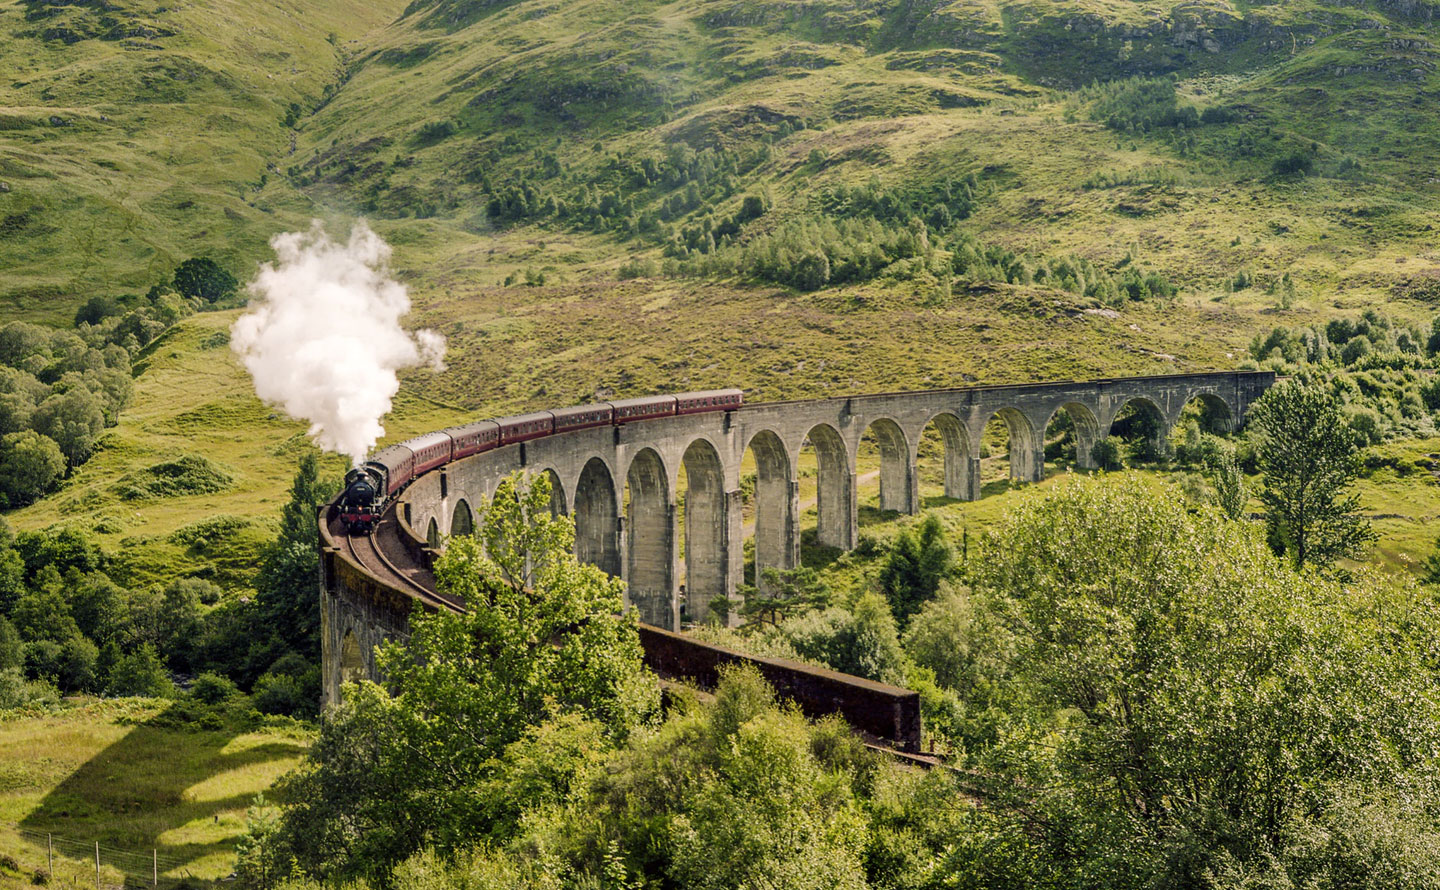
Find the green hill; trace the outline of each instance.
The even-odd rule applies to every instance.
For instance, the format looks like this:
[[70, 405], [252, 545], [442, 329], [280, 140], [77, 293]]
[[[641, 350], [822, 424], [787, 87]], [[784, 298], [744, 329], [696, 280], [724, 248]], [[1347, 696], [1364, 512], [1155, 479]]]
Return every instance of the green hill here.
[[[756, 400], [881, 389], [1236, 366], [1257, 329], [1305, 324], [1383, 302], [1394, 317], [1428, 324], [1440, 295], [1433, 226], [1440, 199], [1433, 4], [935, 0], [416, 1], [407, 6], [326, 0], [169, 6], [133, 0], [0, 2], [0, 64], [16, 74], [0, 87], [0, 302], [5, 317], [67, 321], [87, 296], [148, 290], [188, 256], [214, 256], [244, 281], [269, 254], [265, 239], [319, 217], [338, 230], [362, 215], [395, 246], [393, 264], [417, 301], [412, 322], [438, 328], [449, 338], [448, 372], [407, 378], [404, 391], [470, 412], [494, 412], [674, 388], [739, 384]], [[64, 492], [18, 517], [20, 525], [49, 522], [120, 477], [166, 456], [140, 415], [183, 412], [221, 397], [194, 389], [173, 405], [158, 379], [140, 383], [135, 417]], [[296, 428], [245, 420], [264, 410], [254, 404], [207, 420], [235, 474], [236, 515], [276, 496], [284, 468], [247, 469], [243, 453], [278, 454]], [[220, 363], [237, 406], [249, 398], [227, 351], [200, 351], [220, 319], [178, 333], [162, 354], [181, 368]], [[171, 533], [179, 513], [153, 527], [127, 514], [123, 535]]]

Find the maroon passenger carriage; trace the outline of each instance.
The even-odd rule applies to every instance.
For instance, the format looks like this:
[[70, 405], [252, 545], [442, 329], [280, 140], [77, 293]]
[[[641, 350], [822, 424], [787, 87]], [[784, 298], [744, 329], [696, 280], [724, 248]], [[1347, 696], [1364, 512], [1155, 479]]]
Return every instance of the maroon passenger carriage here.
[[743, 405], [743, 393], [738, 388], [619, 400], [481, 421], [426, 434], [379, 451], [370, 460], [346, 473], [345, 490], [337, 501], [341, 517], [350, 533], [368, 533], [387, 505], [413, 478], [454, 461], [497, 448], [551, 435], [604, 426], [614, 426], [672, 416], [735, 410]]

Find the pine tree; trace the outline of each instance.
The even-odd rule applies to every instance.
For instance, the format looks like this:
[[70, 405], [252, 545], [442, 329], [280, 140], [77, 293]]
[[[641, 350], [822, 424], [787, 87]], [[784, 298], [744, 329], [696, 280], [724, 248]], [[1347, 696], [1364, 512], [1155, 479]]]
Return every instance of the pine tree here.
[[903, 530], [897, 538], [879, 575], [879, 583], [894, 611], [897, 620], [903, 626], [924, 603], [935, 597], [942, 579], [949, 574], [953, 564], [953, 552], [944, 538], [944, 531], [937, 518], [932, 515], [927, 517], [913, 533], [910, 529]]

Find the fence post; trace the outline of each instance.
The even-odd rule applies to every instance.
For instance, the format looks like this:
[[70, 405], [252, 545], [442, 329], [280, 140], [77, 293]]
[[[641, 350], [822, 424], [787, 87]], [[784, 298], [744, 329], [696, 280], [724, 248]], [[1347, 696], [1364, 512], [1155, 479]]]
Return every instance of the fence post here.
[[95, 843], [95, 859], [96, 881], [97, 890], [100, 890], [101, 885], [100, 870], [100, 854], [98, 840]]
[[53, 839], [51, 834], [47, 833], [47, 854], [48, 870], [52, 881], [56, 879], [53, 863]]
[[158, 853], [156, 849], [152, 847], [152, 886], [158, 887]]

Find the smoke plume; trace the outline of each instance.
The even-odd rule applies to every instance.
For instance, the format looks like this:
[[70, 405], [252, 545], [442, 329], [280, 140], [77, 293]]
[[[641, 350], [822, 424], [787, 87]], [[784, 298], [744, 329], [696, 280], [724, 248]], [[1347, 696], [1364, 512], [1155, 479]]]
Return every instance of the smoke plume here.
[[443, 371], [444, 337], [426, 329], [411, 335], [399, 323], [412, 307], [405, 286], [391, 278], [387, 266], [391, 248], [362, 221], [355, 225], [346, 244], [332, 241], [317, 219], [309, 231], [276, 235], [270, 243], [279, 261], [263, 265], [249, 288], [252, 298], [248, 312], [233, 324], [231, 344], [251, 374], [257, 396], [294, 418], [310, 421], [309, 435], [325, 450], [346, 454], [357, 465], [385, 432], [381, 422], [399, 388], [398, 369], [425, 364]]

